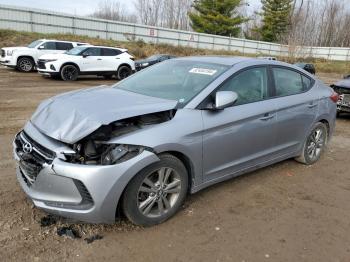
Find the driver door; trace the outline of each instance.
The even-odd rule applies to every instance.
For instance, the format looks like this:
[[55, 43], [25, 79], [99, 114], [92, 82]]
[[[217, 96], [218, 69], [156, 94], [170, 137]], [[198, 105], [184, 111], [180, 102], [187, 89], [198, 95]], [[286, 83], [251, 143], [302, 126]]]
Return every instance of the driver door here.
[[226, 176], [231, 176], [239, 172], [248, 168], [257, 166], [273, 158], [276, 153], [276, 109], [273, 101], [269, 100], [269, 89], [268, 68], [263, 66], [246, 69], [235, 75], [225, 82], [217, 91], [233, 91], [237, 93], [238, 98], [234, 106], [221, 110], [215, 111], [207, 110], [203, 111], [204, 134], [203, 137], [203, 176], [204, 182], [217, 179]]

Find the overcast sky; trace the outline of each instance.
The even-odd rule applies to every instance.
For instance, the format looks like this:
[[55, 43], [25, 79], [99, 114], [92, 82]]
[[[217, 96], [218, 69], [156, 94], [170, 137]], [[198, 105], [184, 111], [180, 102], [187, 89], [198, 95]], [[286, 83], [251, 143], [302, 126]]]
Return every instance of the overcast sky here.
[[[35, 8], [52, 10], [57, 12], [61, 12], [79, 15], [86, 15], [92, 13], [96, 8], [98, 4], [99, 0], [40, 0], [0, 0], [0, 4], [13, 5], [27, 7]], [[130, 11], [134, 10], [134, 3], [133, 5], [134, 0], [119, 0], [122, 5]], [[260, 0], [246, 0], [250, 5], [249, 9], [252, 10], [256, 9], [260, 4]]]

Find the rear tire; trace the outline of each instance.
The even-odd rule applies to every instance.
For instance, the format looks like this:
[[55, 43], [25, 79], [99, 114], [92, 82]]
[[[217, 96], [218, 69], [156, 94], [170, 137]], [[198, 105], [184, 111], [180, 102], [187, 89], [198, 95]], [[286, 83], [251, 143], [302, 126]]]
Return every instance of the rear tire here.
[[18, 59], [17, 64], [17, 69], [22, 72], [30, 72], [34, 70], [34, 66], [35, 66], [33, 59], [29, 57], [22, 57]]
[[125, 215], [133, 224], [144, 226], [152, 226], [164, 222], [175, 214], [181, 206], [186, 196], [188, 187], [188, 173], [183, 163], [177, 158], [169, 154], [159, 155], [160, 161], [154, 163], [140, 171], [129, 183], [124, 193], [122, 201], [122, 207]]
[[60, 73], [61, 79], [64, 81], [73, 81], [77, 80], [77, 79], [79, 75], [79, 70], [76, 66], [72, 65], [68, 64], [70, 65], [65, 65], [61, 68]]
[[116, 76], [118, 80], [122, 80], [126, 78], [132, 74], [132, 70], [131, 69], [129, 66], [123, 65], [118, 68], [118, 72], [117, 70]]
[[301, 155], [295, 159], [297, 161], [306, 165], [311, 165], [318, 161], [320, 157], [324, 151], [327, 145], [328, 139], [328, 130], [326, 125], [320, 122], [316, 124], [315, 125], [311, 132], [308, 136], [304, 143]]

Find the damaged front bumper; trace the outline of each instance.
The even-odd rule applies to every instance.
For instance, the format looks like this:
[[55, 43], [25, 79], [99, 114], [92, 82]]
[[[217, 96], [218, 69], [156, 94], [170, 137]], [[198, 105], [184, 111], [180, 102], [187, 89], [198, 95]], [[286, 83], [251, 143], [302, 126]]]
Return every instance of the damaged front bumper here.
[[[145, 167], [160, 160], [155, 154], [146, 150], [129, 160], [119, 164], [107, 166], [74, 164], [63, 161], [56, 156], [51, 162], [45, 158], [44, 163], [40, 162], [40, 156], [39, 152], [43, 153], [40, 142], [31, 137], [29, 142], [29, 136], [28, 134], [22, 146], [15, 138], [14, 145], [14, 156], [17, 162], [17, 178], [22, 188], [27, 195], [33, 201], [34, 205], [50, 213], [74, 219], [91, 223], [115, 223], [117, 206], [120, 198], [125, 187], [133, 176]], [[28, 155], [23, 155], [23, 150], [27, 152], [31, 151], [38, 163], [34, 163], [32, 159], [28, 162]]]

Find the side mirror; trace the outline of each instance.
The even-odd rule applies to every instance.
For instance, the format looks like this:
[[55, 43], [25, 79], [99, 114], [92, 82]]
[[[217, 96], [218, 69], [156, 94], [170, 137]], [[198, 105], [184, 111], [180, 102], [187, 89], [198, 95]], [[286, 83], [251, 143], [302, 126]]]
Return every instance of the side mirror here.
[[82, 54], [82, 57], [85, 58], [91, 55], [87, 54]]
[[217, 91], [215, 97], [215, 108], [213, 109], [220, 110], [221, 110], [230, 106], [231, 106], [237, 101], [238, 97], [237, 93], [232, 91]]
[[37, 48], [39, 49], [44, 49], [44, 46], [42, 45]]

